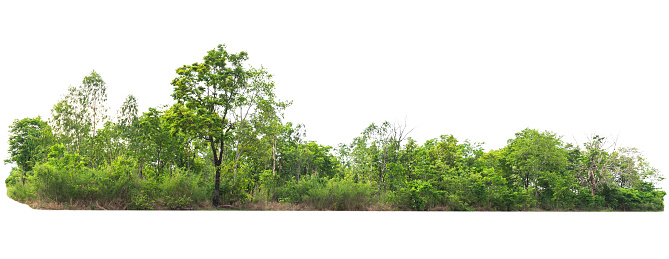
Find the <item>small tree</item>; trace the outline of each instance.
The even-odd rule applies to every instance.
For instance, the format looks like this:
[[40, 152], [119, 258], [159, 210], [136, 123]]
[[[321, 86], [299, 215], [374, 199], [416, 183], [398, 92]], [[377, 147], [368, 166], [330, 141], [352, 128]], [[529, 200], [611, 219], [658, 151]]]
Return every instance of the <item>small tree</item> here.
[[10, 158], [4, 161], [10, 163], [15, 162], [22, 173], [21, 176], [22, 183], [26, 182], [24, 178], [27, 172], [31, 171], [34, 166], [45, 159], [49, 151], [49, 147], [52, 145], [53, 139], [51, 128], [46, 122], [42, 121], [40, 117], [34, 118], [27, 118], [20, 120], [15, 120], [10, 127], [9, 148]]

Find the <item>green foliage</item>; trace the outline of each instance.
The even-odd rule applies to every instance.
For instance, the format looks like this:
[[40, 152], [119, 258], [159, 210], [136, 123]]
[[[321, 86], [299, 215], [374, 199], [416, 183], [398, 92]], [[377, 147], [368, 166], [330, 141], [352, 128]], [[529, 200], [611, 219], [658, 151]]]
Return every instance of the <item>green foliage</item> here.
[[392, 199], [394, 204], [399, 208], [405, 210], [413, 210], [422, 211], [427, 209], [429, 204], [434, 204], [438, 200], [440, 195], [443, 195], [443, 192], [437, 191], [429, 182], [425, 182], [421, 180], [413, 180], [404, 187], [399, 190]]
[[663, 191], [644, 191], [635, 189], [621, 188], [614, 185], [612, 186], [607, 186], [603, 189], [602, 193], [607, 205], [612, 209], [626, 211], [663, 211], [663, 198], [667, 193]]
[[202, 185], [197, 176], [189, 176], [187, 172], [178, 169], [170, 176], [165, 176], [157, 186], [161, 191], [160, 198], [169, 209], [178, 209], [191, 208], [195, 206], [197, 202], [206, 200], [207, 195], [206, 187]]
[[128, 204], [128, 209], [135, 210], [153, 210], [154, 208], [153, 203], [155, 203], [155, 200], [151, 199], [148, 194], [139, 192], [141, 193], [134, 193], [131, 195], [131, 199], [129, 203]]
[[15, 183], [13, 184], [8, 184], [7, 187], [7, 193], [8, 197], [20, 202], [26, 202], [31, 201], [36, 199], [35, 192], [33, 186], [29, 184], [21, 184]]
[[51, 127], [39, 117], [35, 118], [27, 118], [20, 120], [15, 120], [10, 127], [9, 146], [10, 159], [5, 160], [5, 164], [15, 162], [18, 166], [21, 173], [20, 176], [22, 183], [26, 173], [31, 171], [35, 165], [45, 161], [49, 151], [49, 147], [53, 141], [53, 137]]
[[84, 168], [61, 168], [48, 164], [36, 166], [35, 170], [34, 183], [36, 187], [36, 195], [41, 198], [58, 202], [63, 202], [73, 200], [95, 200], [102, 197], [102, 193], [100, 187], [96, 182], [101, 180], [100, 176], [96, 174], [95, 170]]
[[20, 183], [22, 176], [23, 178], [24, 173], [20, 171], [20, 169], [13, 167], [11, 171], [10, 170], [10, 174], [5, 180], [5, 182], [6, 186], [10, 186]]
[[306, 201], [304, 200], [308, 195], [309, 191], [313, 189], [320, 188], [324, 185], [324, 179], [315, 177], [306, 176], [298, 183], [297, 181], [293, 180], [286, 183], [282, 186], [278, 188], [275, 193], [275, 199], [279, 201], [283, 201], [297, 204]]
[[377, 208], [407, 210], [494, 210], [498, 211], [539, 210], [593, 210], [662, 211], [665, 192], [655, 187], [664, 177], [634, 148], [610, 148], [605, 137], [595, 136], [581, 147], [566, 143], [555, 133], [527, 128], [519, 132], [501, 149], [484, 152], [480, 143], [458, 140], [454, 135], [443, 135], [420, 144], [407, 136], [412, 131], [398, 123], [372, 123], [348, 144], [339, 144], [336, 149], [306, 139], [305, 125], [283, 122], [283, 112], [290, 103], [277, 100], [271, 75], [263, 68], [253, 68], [247, 65], [247, 52], [229, 53], [222, 44], [205, 55], [202, 62], [179, 67], [172, 82], [174, 103], [139, 113], [136, 99], [129, 94], [112, 122], [106, 112], [106, 84], [95, 70], [83, 78], [81, 86], [68, 88], [68, 92], [53, 108], [49, 125], [39, 117], [15, 120], [10, 128], [9, 157], [5, 163], [16, 163], [5, 182], [10, 198], [26, 202], [50, 200], [76, 207], [128, 209], [187, 209], [217, 206], [221, 203], [235, 205], [263, 202], [291, 203], [318, 210], [363, 210]]
[[351, 179], [346, 179], [334, 178], [330, 179], [306, 176], [299, 184], [294, 181], [288, 183], [277, 189], [274, 197], [281, 202], [288, 202], [296, 204], [304, 204], [316, 210], [365, 210], [379, 201], [373, 197], [373, 187], [368, 183], [356, 183]]
[[55, 134], [58, 138], [59, 142], [65, 146], [68, 152], [79, 154], [87, 158], [88, 166], [92, 167], [96, 167], [102, 164], [100, 151], [97, 147], [95, 138], [97, 134], [97, 130], [103, 127], [107, 118], [105, 104], [107, 100], [106, 89], [106, 85], [99, 74], [93, 70], [88, 76], [84, 77], [80, 86], [68, 88], [69, 93], [52, 108], [52, 123]]
[[305, 203], [318, 210], [364, 210], [372, 205], [375, 201], [372, 196], [372, 187], [370, 184], [360, 183], [356, 183], [349, 179], [348, 180], [336, 178], [334, 178], [315, 186], [307, 191], [307, 195], [303, 199]]
[[[264, 69], [245, 68], [244, 63], [248, 58], [248, 54], [244, 52], [233, 54], [227, 52], [223, 44], [214, 49], [209, 51], [204, 58], [204, 62], [185, 65], [176, 70], [178, 76], [171, 82], [174, 87], [172, 96], [176, 102], [167, 114], [167, 120], [172, 133], [179, 132], [207, 142], [211, 150], [211, 159], [215, 168], [213, 205], [217, 206], [219, 202], [221, 167], [229, 157], [233, 157], [233, 181], [231, 186], [233, 194], [238, 189], [236, 185], [237, 164], [242, 154], [257, 135], [266, 129], [265, 125], [268, 120], [272, 121], [278, 118], [277, 114], [289, 104], [275, 101], [274, 84], [269, 73]], [[225, 152], [234, 148], [234, 155]]]

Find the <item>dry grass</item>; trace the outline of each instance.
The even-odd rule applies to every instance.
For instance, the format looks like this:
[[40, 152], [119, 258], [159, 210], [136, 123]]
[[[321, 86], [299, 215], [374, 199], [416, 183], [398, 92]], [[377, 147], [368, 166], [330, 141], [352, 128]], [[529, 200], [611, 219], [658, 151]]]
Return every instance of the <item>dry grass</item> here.
[[[240, 205], [239, 208], [243, 210], [271, 211], [318, 211], [313, 207], [306, 204], [294, 204], [286, 202], [277, 202], [273, 201], [269, 202], [263, 201], [257, 201], [253, 202]], [[392, 207], [385, 204], [374, 204], [357, 211], [393, 211]]]
[[127, 209], [126, 203], [119, 199], [105, 202], [93, 201], [80, 201], [58, 202], [50, 200], [35, 200], [24, 203], [34, 209], [49, 210], [123, 210]]
[[255, 202], [243, 204], [239, 206], [240, 209], [244, 210], [248, 210], [281, 211], [310, 211], [314, 209], [302, 204], [295, 204], [284, 202], [272, 202], [258, 201], [260, 202]]
[[[196, 206], [189, 208], [184, 208], [181, 210], [240, 210], [263, 211], [316, 211], [317, 209], [307, 204], [295, 204], [286, 202], [264, 201], [258, 201], [242, 204], [220, 206], [216, 208], [212, 206], [211, 202], [199, 202]], [[83, 201], [57, 202], [49, 200], [36, 200], [23, 203], [34, 209], [47, 210], [128, 210], [126, 204], [120, 199], [104, 202], [96, 201]], [[384, 204], [373, 204], [359, 211], [393, 211], [392, 207]], [[154, 210], [171, 210], [167, 207], [154, 204]]]

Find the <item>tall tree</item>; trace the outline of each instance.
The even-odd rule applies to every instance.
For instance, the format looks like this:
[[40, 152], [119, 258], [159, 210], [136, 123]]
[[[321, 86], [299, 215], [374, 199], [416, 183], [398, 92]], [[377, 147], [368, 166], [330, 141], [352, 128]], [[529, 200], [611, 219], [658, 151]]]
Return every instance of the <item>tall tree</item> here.
[[596, 191], [600, 189], [603, 185], [613, 182], [613, 178], [612, 171], [615, 169], [617, 152], [615, 152], [616, 147], [616, 142], [610, 143], [605, 138], [595, 134], [588, 143], [587, 141], [584, 145], [586, 149], [582, 157], [582, 163], [580, 169], [582, 175], [581, 179], [587, 184], [591, 192], [591, 196], [594, 197]]
[[137, 135], [138, 110], [138, 106], [136, 98], [132, 95], [128, 95], [126, 99], [118, 112], [117, 120], [117, 124], [123, 134], [129, 140], [134, 139]]
[[[173, 128], [195, 136], [209, 143], [213, 157], [212, 158], [216, 171], [214, 178], [214, 190], [213, 205], [218, 207], [219, 199], [221, 170], [226, 149], [235, 138], [245, 136], [249, 118], [258, 112], [261, 105], [265, 105], [280, 109], [282, 104], [274, 101], [274, 85], [268, 72], [263, 68], [259, 69], [245, 68], [244, 63], [248, 58], [248, 54], [244, 52], [233, 54], [227, 52], [223, 44], [214, 49], [209, 51], [202, 63], [194, 63], [190, 65], [184, 65], [176, 70], [177, 76], [172, 82], [174, 89], [172, 96], [177, 103], [172, 106], [169, 119]], [[236, 151], [243, 150], [243, 144], [236, 146]]]
[[82, 80], [82, 85], [68, 88], [69, 93], [55, 105], [52, 110], [52, 120], [53, 128], [63, 144], [68, 148], [68, 152], [89, 155], [95, 154], [87, 154], [94, 152], [92, 148], [93, 140], [99, 125], [103, 125], [107, 118], [105, 104], [107, 100], [106, 89], [106, 85], [99, 74], [93, 70], [91, 73]]
[[84, 121], [84, 116], [81, 108], [78, 104], [76, 97], [76, 88], [72, 87], [68, 87], [69, 93], [62, 98], [51, 110], [52, 114], [51, 122], [55, 133], [59, 142], [64, 145], [69, 153], [80, 153], [84, 142], [90, 131], [90, 127]]
[[402, 124], [396, 123], [392, 124], [385, 120], [380, 126], [373, 123], [363, 131], [364, 139], [371, 139], [371, 144], [370, 150], [372, 153], [373, 159], [376, 170], [377, 190], [380, 190], [384, 184], [386, 176], [388, 173], [388, 165], [397, 162], [402, 142], [412, 130], [406, 130], [406, 123]]
[[103, 125], [107, 117], [106, 113], [107, 111], [105, 104], [107, 100], [106, 85], [99, 74], [94, 70], [87, 76], [83, 78], [82, 85], [78, 88], [77, 95], [79, 101], [83, 108], [86, 122], [90, 124], [92, 128], [92, 134], [95, 135], [99, 125]]

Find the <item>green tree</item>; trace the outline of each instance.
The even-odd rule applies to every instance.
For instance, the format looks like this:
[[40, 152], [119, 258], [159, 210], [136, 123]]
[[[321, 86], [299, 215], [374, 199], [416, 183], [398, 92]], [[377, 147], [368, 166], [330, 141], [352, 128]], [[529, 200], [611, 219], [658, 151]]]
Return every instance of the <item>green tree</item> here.
[[194, 162], [195, 157], [193, 157], [195, 145], [192, 143], [191, 138], [180, 132], [171, 132], [172, 128], [167, 120], [170, 115], [169, 110], [164, 112], [155, 108], [149, 108], [149, 111], [144, 113], [137, 121], [139, 128], [139, 136], [133, 140], [141, 146], [137, 152], [132, 154], [137, 158], [139, 165], [139, 173], [142, 177], [144, 167], [149, 166], [157, 176], [167, 172], [172, 172], [176, 166], [189, 169]]
[[131, 143], [139, 136], [138, 129], [138, 108], [137, 99], [132, 95], [128, 95], [118, 112], [117, 121], [117, 125], [127, 141]]
[[563, 171], [566, 167], [567, 163], [567, 152], [561, 139], [555, 134], [547, 131], [542, 133], [532, 129], [526, 129], [521, 132], [516, 134], [516, 138], [509, 140], [506, 148], [506, 162], [509, 167], [511, 173], [514, 177], [524, 188], [528, 188], [532, 186], [538, 186], [543, 173]]
[[[80, 86], [68, 88], [68, 94], [55, 105], [52, 110], [52, 125], [61, 143], [65, 145], [70, 153], [76, 153], [86, 157], [95, 155], [95, 149], [93, 149], [94, 139], [98, 129], [99, 125], [104, 125], [107, 118], [105, 104], [107, 100], [106, 89], [106, 85], [99, 74], [93, 70], [88, 76], [84, 77]], [[96, 163], [89, 163], [89, 166], [94, 166]]]
[[98, 125], [103, 125], [108, 116], [106, 115], [107, 109], [105, 105], [107, 100], [106, 89], [106, 85], [99, 74], [94, 69], [89, 76], [84, 77], [82, 84], [78, 89], [77, 96], [85, 114], [84, 116], [86, 123], [90, 124], [93, 136], [97, 133]]
[[65, 146], [69, 153], [79, 153], [83, 148], [83, 144], [90, 130], [89, 126], [84, 121], [84, 116], [77, 102], [75, 95], [76, 88], [68, 87], [69, 93], [62, 98], [51, 110], [52, 114], [51, 122], [53, 126], [54, 132], [57, 137], [58, 142]]
[[244, 63], [248, 58], [248, 54], [244, 52], [233, 54], [227, 52], [224, 45], [218, 45], [218, 47], [208, 52], [202, 63], [194, 63], [190, 65], [184, 65], [176, 70], [178, 76], [171, 82], [175, 89], [172, 96], [177, 103], [172, 106], [168, 119], [174, 130], [180, 130], [188, 135], [192, 135], [209, 143], [215, 168], [213, 205], [218, 207], [219, 201], [220, 179], [223, 162], [226, 149], [233, 140], [238, 139], [237, 151], [243, 150], [243, 141], [239, 141], [247, 132], [248, 121], [262, 109], [273, 108], [277, 110], [285, 107], [285, 103], [275, 102], [274, 87], [271, 77], [265, 69], [244, 68]]
[[[388, 179], [389, 176], [397, 176], [403, 174], [397, 170], [402, 167], [397, 164], [399, 157], [401, 148], [401, 144], [412, 130], [407, 130], [406, 123], [402, 124], [396, 123], [392, 124], [386, 121], [379, 125], [373, 123], [365, 129], [362, 133], [364, 137], [359, 140], [363, 141], [370, 140], [369, 147], [366, 151], [371, 160], [371, 165], [374, 171], [374, 175], [371, 179], [375, 179], [378, 191], [387, 188], [386, 183], [389, 181], [394, 181], [394, 179]], [[357, 146], [364, 148], [367, 144]], [[403, 169], [398, 170], [403, 172]]]
[[42, 121], [40, 117], [34, 118], [26, 118], [19, 120], [15, 120], [10, 127], [9, 146], [10, 159], [5, 160], [5, 164], [15, 162], [22, 172], [21, 179], [22, 183], [25, 183], [25, 176], [27, 172], [31, 171], [36, 164], [45, 161], [49, 152], [49, 148], [53, 142], [53, 136], [51, 128], [46, 122]]
[[585, 143], [585, 151], [581, 158], [580, 170], [582, 182], [583, 180], [591, 191], [591, 196], [595, 198], [595, 193], [602, 188], [602, 186], [613, 182], [613, 172], [616, 162], [617, 152], [615, 152], [615, 142], [609, 144], [606, 138], [596, 135], [592, 137], [590, 141]]

